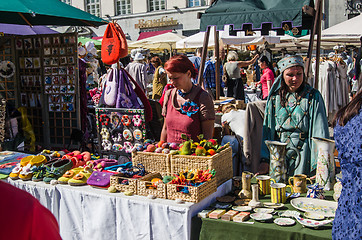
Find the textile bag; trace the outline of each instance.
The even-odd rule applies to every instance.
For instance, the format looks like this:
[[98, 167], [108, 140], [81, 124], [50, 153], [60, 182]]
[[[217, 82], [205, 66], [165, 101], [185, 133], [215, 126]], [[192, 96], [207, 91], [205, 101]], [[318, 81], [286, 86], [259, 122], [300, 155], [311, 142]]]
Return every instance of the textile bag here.
[[128, 108], [126, 109], [135, 108], [141, 108], [141, 107], [137, 99], [137, 95], [133, 89], [132, 85], [129, 80], [126, 70], [122, 69], [119, 70], [118, 79], [118, 91], [116, 103], [116, 108]]
[[116, 28], [119, 35], [120, 43], [121, 43], [120, 48], [120, 58], [123, 58], [127, 56], [128, 54], [128, 47], [126, 37], [124, 33], [118, 23], [114, 23], [115, 27]]
[[101, 55], [102, 61], [106, 64], [111, 65], [115, 63], [120, 59], [121, 55], [120, 56], [121, 48], [121, 41], [119, 37], [119, 34], [116, 28], [113, 23], [109, 23], [106, 29], [102, 40]]
[[117, 69], [112, 69], [112, 71], [108, 73], [108, 74], [104, 87], [104, 103], [107, 105], [112, 107], [116, 105], [117, 96], [118, 90], [118, 80], [119, 82], [118, 73], [119, 73]]

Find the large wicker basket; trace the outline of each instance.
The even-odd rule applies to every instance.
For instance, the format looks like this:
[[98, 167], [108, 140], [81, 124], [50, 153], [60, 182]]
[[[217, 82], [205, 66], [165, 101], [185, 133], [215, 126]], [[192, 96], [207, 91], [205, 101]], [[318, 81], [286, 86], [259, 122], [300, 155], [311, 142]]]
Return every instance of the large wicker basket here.
[[171, 155], [171, 173], [177, 174], [178, 172], [186, 170], [197, 169], [203, 170], [210, 169], [216, 169], [216, 182], [218, 186], [225, 182], [233, 177], [232, 156], [232, 151], [230, 146], [219, 153], [209, 157], [203, 156], [179, 155]]
[[162, 174], [163, 175], [170, 173], [170, 159], [169, 154], [160, 153], [146, 152], [133, 152], [132, 155], [132, 161], [134, 166], [137, 166], [137, 164], [142, 164], [145, 168], [147, 172], [157, 172]]
[[185, 201], [197, 203], [211, 194], [215, 192], [216, 192], [217, 188], [216, 182], [216, 178], [212, 178], [212, 179], [208, 181], [197, 187], [191, 186], [187, 186], [189, 193], [185, 193], [178, 191], [178, 187], [187, 187], [183, 185], [171, 184], [170, 183], [166, 184], [167, 188], [167, 198], [172, 200], [181, 199]]
[[162, 183], [158, 183], [157, 186], [157, 188], [150, 188], [148, 187], [153, 185], [152, 184], [151, 180], [154, 178], [158, 178], [163, 179], [163, 177], [158, 173], [150, 173], [143, 177], [138, 180], [137, 190], [137, 194], [143, 196], [153, 195], [154, 196], [158, 198], [162, 198], [166, 199], [167, 197], [166, 184]]
[[[119, 174], [115, 174], [110, 177], [110, 185], [115, 187], [118, 191], [122, 192], [129, 191], [135, 193], [133, 194], [137, 194], [137, 184], [138, 180], [137, 179], [124, 177], [125, 176], [121, 173], [117, 173]], [[127, 180], [128, 182], [128, 184], [121, 184], [123, 180]]]

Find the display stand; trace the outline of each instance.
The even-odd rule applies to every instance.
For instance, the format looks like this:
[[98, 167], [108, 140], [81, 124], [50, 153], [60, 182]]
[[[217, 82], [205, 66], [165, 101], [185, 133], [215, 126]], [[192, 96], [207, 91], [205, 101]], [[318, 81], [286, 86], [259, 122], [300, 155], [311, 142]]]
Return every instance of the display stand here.
[[99, 152], [104, 156], [117, 159], [120, 156], [125, 156], [130, 157], [131, 150], [137, 147], [137, 145], [142, 144], [146, 136], [145, 121], [145, 116], [144, 109], [134, 109], [112, 108], [96, 108], [97, 126], [98, 132]]
[[12, 61], [16, 67], [16, 74], [11, 78], [7, 79], [0, 78], [0, 94], [8, 101], [16, 107], [26, 107], [27, 116], [32, 126], [36, 139], [36, 143], [46, 147], [63, 147], [69, 144], [72, 129], [80, 127], [80, 117], [76, 110], [79, 109], [78, 78], [77, 33], [66, 33], [64, 34], [34, 35], [10, 37], [2, 37], [0, 40], [5, 42], [3, 50], [0, 50], [0, 58], [6, 60]]

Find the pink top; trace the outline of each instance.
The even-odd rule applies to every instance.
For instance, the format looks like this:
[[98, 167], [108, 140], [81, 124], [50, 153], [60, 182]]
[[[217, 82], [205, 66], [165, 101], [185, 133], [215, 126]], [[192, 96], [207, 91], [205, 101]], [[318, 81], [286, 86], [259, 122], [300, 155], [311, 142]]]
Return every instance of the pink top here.
[[260, 79], [261, 85], [262, 83], [262, 88], [263, 98], [266, 98], [268, 95], [268, 90], [267, 81], [271, 80], [271, 87], [274, 82], [275, 77], [274, 76], [273, 71], [269, 68], [265, 68], [262, 73], [263, 73]]

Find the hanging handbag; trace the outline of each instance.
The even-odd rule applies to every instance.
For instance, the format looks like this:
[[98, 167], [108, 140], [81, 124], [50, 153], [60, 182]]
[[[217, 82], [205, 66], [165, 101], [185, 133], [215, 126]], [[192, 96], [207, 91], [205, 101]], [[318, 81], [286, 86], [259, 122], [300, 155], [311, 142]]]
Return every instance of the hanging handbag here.
[[112, 69], [112, 71], [108, 73], [107, 79], [105, 84], [104, 93], [104, 100], [105, 104], [111, 107], [115, 106], [116, 104], [118, 89], [118, 80], [119, 82], [118, 73], [119, 73], [117, 69]]
[[102, 40], [101, 55], [102, 61], [106, 64], [111, 65], [117, 62], [120, 58], [121, 41], [119, 38], [119, 34], [116, 28], [113, 23], [109, 23], [106, 29]]
[[126, 70], [120, 68], [119, 73], [119, 78], [118, 91], [116, 104], [116, 108], [128, 108], [126, 109], [135, 108], [139, 108], [141, 107], [137, 99], [137, 94], [135, 93], [126, 73], [125, 74]]
[[115, 27], [116, 28], [119, 35], [120, 43], [120, 58], [123, 58], [127, 56], [128, 54], [128, 49], [127, 40], [125, 35], [122, 29], [119, 25], [118, 23], [114, 23]]

